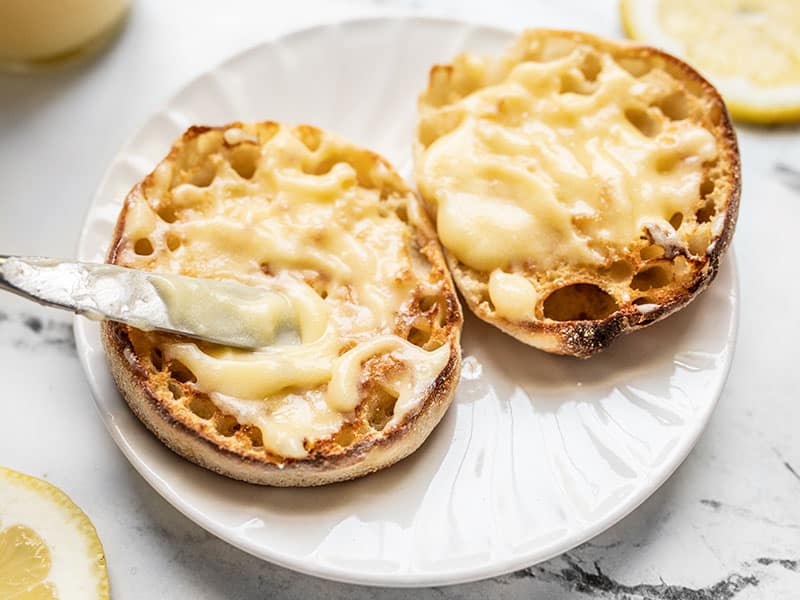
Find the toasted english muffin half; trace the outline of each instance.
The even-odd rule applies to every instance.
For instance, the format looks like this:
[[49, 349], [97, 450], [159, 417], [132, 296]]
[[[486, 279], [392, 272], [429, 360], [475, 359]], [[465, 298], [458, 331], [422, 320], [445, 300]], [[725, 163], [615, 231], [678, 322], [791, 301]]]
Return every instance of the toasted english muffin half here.
[[503, 56], [460, 55], [450, 64], [432, 67], [427, 89], [421, 94], [415, 149], [415, 179], [428, 211], [433, 216], [453, 277], [474, 314], [525, 343], [553, 353], [587, 357], [607, 347], [618, 336], [656, 322], [691, 302], [713, 279], [735, 228], [740, 194], [740, 166], [735, 134], [723, 101], [713, 86], [682, 61], [653, 48], [607, 40], [586, 33], [531, 29], [523, 33]]
[[152, 172], [131, 190], [121, 211], [108, 257], [110, 263], [141, 269], [228, 280], [280, 291], [296, 312], [297, 320], [289, 326], [295, 338], [255, 351], [236, 350], [161, 333], [146, 333], [118, 323], [103, 323], [103, 339], [115, 381], [133, 412], [169, 448], [193, 462], [231, 478], [277, 486], [313, 486], [354, 478], [390, 465], [416, 450], [439, 422], [451, 400], [459, 378], [462, 312], [434, 231], [415, 194], [383, 158], [331, 134], [309, 126], [290, 127], [271, 122], [190, 128]]

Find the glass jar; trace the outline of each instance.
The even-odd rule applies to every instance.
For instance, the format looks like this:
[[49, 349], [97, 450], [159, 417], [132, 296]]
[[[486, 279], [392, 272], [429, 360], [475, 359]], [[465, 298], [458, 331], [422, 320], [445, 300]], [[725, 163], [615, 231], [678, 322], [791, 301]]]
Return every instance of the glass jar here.
[[94, 48], [100, 47], [115, 31], [128, 11], [130, 0], [0, 0], [0, 70], [28, 70], [58, 63], [83, 54]]

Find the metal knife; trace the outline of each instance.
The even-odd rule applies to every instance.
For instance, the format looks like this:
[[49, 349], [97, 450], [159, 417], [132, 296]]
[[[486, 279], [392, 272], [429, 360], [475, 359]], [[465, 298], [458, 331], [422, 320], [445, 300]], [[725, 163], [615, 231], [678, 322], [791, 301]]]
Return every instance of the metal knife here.
[[[281, 331], [296, 329], [291, 303], [278, 291], [248, 286], [237, 282], [195, 278], [172, 274], [148, 272], [113, 265], [71, 262], [48, 258], [0, 255], [0, 288], [47, 306], [68, 310], [91, 319], [118, 321], [146, 331], [157, 330], [184, 335], [232, 347], [255, 349], [272, 344]], [[202, 315], [223, 315], [223, 318], [212, 318], [201, 320], [184, 318], [172, 303], [170, 295], [164, 292], [169, 289], [185, 290], [188, 302], [202, 304]], [[236, 311], [241, 307], [257, 307], [262, 313], [249, 313], [250, 319], [237, 320]], [[253, 327], [253, 315], [266, 314], [265, 327]]]

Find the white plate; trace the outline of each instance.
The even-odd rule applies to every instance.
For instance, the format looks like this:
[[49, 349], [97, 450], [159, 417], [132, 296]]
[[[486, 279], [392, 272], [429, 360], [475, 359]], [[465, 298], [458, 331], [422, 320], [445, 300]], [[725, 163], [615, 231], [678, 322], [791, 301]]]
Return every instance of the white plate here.
[[[306, 573], [349, 582], [398, 586], [450, 584], [498, 575], [548, 559], [602, 532], [645, 500], [686, 457], [710, 416], [730, 365], [737, 320], [737, 287], [732, 259], [727, 259], [713, 287], [676, 317], [617, 342], [610, 351], [586, 361], [550, 356], [521, 344], [470, 316], [463, 331], [464, 373], [453, 407], [426, 444], [413, 456], [394, 467], [357, 481], [307, 491], [261, 488], [222, 478], [184, 461], [161, 445], [136, 419], [119, 396], [106, 365], [96, 324], [79, 318], [75, 324], [78, 349], [101, 414], [111, 434], [136, 469], [169, 502], [208, 531], [256, 556]], [[347, 22], [305, 30], [249, 49], [191, 82], [126, 145], [112, 163], [89, 211], [79, 246], [80, 260], [102, 260], [125, 193], [167, 152], [171, 142], [189, 124], [220, 124], [234, 120], [272, 120], [314, 124], [340, 133], [387, 156], [407, 176], [411, 170], [410, 148], [417, 94], [423, 89], [429, 67], [465, 49], [496, 53], [513, 37], [509, 32], [445, 20], [388, 18]]]

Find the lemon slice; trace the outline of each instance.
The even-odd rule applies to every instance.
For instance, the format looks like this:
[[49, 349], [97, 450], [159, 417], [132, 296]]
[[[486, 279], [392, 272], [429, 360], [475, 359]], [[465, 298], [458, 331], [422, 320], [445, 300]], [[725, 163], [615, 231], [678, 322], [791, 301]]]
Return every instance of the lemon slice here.
[[85, 514], [59, 489], [44, 481], [4, 468], [0, 467], [0, 597], [4, 600], [85, 600], [109, 598], [109, 585], [102, 545], [93, 526]]
[[658, 47], [684, 59], [693, 65], [716, 85], [725, 99], [732, 117], [760, 123], [785, 122], [800, 119], [800, 0], [621, 0], [621, 12], [624, 28], [629, 37]]

